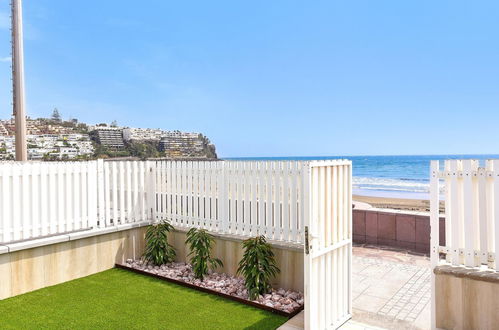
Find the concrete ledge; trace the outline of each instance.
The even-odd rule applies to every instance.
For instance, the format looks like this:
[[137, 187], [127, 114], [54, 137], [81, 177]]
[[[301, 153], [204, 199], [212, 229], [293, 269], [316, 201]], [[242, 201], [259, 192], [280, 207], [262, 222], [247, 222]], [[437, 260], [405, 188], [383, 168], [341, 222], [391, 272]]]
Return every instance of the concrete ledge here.
[[9, 248], [7, 246], [1, 245], [0, 246], [0, 254], [8, 253], [9, 252]]
[[24, 250], [43, 246], [50, 245], [67, 241], [69, 241], [69, 235], [59, 235], [55, 236], [30, 240], [5, 245], [8, 249], [8, 253], [12, 252]]
[[94, 236], [104, 235], [109, 233], [123, 231], [133, 229], [151, 225], [151, 221], [143, 221], [141, 222], [133, 223], [103, 228], [95, 229], [87, 231], [78, 232], [69, 234], [70, 241], [86, 238]]
[[141, 222], [126, 224], [103, 228], [79, 231], [76, 232], [33, 239], [8, 244], [0, 245], [0, 254], [8, 253], [50, 245], [69, 241], [73, 241], [90, 237], [103, 235], [115, 232], [123, 231], [150, 225], [150, 220]]
[[499, 322], [499, 286], [499, 281], [496, 272], [485, 271], [477, 269], [444, 265], [436, 267], [434, 271], [435, 275], [435, 300], [436, 322], [437, 328], [446, 329], [496, 329]]
[[463, 278], [467, 278], [479, 281], [482, 281], [494, 283], [499, 283], [499, 272], [492, 271], [488, 270], [482, 270], [474, 268], [470, 268], [459, 266], [445, 265], [435, 267], [434, 271], [435, 275], [450, 275], [456, 277]]
[[[64, 234], [32, 239], [8, 244], [0, 245], [0, 254], [24, 250], [68, 241], [72, 241], [126, 230], [148, 226], [154, 223], [150, 221], [144, 221], [140, 222], [124, 224], [110, 227], [85, 230]], [[303, 252], [303, 244], [290, 242], [278, 241], [273, 241], [269, 240], [268, 242], [272, 247], [291, 250], [298, 252]], [[210, 232], [215, 237], [222, 240], [237, 242], [243, 241], [249, 237], [240, 236]], [[185, 233], [191, 228], [175, 227], [176, 232]]]

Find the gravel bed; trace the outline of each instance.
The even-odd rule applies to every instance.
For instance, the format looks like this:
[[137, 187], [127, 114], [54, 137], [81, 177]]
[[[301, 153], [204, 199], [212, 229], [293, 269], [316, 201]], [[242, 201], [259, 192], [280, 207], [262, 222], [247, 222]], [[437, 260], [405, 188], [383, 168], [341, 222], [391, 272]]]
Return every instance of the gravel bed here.
[[[195, 278], [190, 264], [182, 263], [171, 263], [159, 266], [155, 266], [141, 260], [136, 260], [128, 259], [125, 264], [132, 268], [143, 271], [206, 288], [211, 289], [229, 295], [248, 300], [248, 292], [245, 286], [244, 279], [223, 273], [210, 272], [210, 274], [205, 277], [203, 281]], [[281, 289], [273, 289], [269, 294], [261, 295], [254, 302], [283, 311], [287, 313], [291, 313], [303, 306], [304, 302], [303, 293], [297, 292]]]

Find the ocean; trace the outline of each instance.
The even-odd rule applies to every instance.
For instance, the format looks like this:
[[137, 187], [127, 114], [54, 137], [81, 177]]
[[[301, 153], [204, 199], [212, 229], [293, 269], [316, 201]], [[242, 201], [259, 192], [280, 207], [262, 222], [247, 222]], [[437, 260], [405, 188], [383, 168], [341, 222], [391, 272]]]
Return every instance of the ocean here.
[[397, 198], [429, 199], [429, 168], [431, 160], [464, 159], [477, 159], [482, 161], [488, 159], [499, 158], [499, 155], [429, 155], [421, 156], [413, 155], [409, 156], [342, 156], [320, 157], [265, 157], [243, 158], [223, 158], [229, 160], [319, 160], [343, 158], [352, 160], [353, 168], [353, 193], [357, 195]]

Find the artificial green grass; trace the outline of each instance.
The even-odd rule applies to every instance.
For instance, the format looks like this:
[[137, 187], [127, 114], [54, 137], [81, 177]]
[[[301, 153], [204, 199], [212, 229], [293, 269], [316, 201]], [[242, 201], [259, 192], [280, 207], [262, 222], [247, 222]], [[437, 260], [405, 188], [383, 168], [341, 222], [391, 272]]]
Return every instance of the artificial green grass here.
[[104, 272], [0, 301], [0, 329], [197, 329], [275, 329], [285, 322], [286, 318], [233, 301], [142, 275], [118, 269], [112, 269]]

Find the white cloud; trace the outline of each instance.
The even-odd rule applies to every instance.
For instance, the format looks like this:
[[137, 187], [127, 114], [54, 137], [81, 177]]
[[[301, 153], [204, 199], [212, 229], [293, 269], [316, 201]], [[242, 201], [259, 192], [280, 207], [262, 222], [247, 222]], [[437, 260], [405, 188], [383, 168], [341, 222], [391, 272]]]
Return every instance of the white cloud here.
[[9, 62], [9, 64], [12, 60], [13, 59], [9, 56], [10, 57], [0, 57], [0, 62]]

